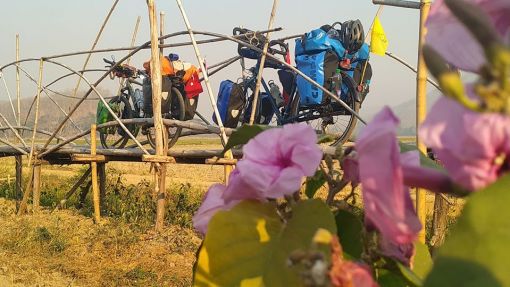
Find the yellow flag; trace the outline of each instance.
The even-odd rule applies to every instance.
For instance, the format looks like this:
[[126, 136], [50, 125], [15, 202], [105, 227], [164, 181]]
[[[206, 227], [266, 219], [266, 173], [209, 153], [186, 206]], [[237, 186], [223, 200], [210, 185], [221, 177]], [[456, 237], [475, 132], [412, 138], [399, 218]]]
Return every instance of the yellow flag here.
[[384, 56], [388, 46], [388, 41], [385, 34], [384, 30], [379, 19], [379, 17], [376, 17], [373, 26], [371, 36], [370, 52], [374, 53], [375, 54]]

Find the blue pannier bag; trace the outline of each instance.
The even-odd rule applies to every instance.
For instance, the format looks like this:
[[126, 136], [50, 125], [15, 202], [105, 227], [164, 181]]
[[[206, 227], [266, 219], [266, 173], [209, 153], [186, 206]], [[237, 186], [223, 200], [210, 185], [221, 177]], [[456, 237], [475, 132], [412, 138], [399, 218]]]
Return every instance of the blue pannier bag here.
[[[274, 110], [271, 96], [265, 92], [260, 92], [258, 104], [259, 104], [257, 111], [257, 115], [255, 118], [255, 124], [266, 125], [270, 123], [274, 115]], [[249, 123], [252, 109], [252, 102], [250, 101], [246, 110], [243, 121], [246, 123]]]
[[[245, 104], [245, 99], [243, 90], [241, 85], [233, 82], [229, 80], [225, 80], [221, 82], [217, 100], [217, 105], [220, 116], [224, 126], [231, 128], [236, 128], [238, 124], [240, 118], [241, 112]], [[213, 121], [217, 123], [216, 115], [213, 115]]]
[[305, 34], [300, 38], [296, 39], [295, 52], [296, 56], [307, 54], [315, 54], [326, 51], [332, 51], [336, 54], [338, 58], [342, 58], [346, 54], [346, 50], [338, 39], [334, 39], [330, 37], [324, 30], [320, 29], [315, 29], [310, 32]]
[[[329, 88], [327, 84], [330, 78], [334, 76], [338, 65], [338, 58], [334, 52], [330, 51], [325, 51], [316, 54], [296, 56], [296, 62], [298, 70], [299, 70], [316, 82], [324, 87]], [[300, 96], [300, 105], [307, 106], [321, 104], [324, 102], [323, 91], [300, 76], [298, 74], [296, 82], [298, 91]]]

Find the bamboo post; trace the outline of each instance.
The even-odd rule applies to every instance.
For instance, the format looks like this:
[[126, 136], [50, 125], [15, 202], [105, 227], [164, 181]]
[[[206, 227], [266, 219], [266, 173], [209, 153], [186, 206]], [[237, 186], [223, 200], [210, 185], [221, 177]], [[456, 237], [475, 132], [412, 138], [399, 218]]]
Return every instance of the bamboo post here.
[[15, 190], [15, 199], [17, 200], [19, 199], [21, 194], [22, 194], [22, 164], [23, 166], [22, 160], [22, 156], [15, 156], [15, 164], [16, 174], [16, 178], [15, 185], [16, 183]]
[[[16, 83], [17, 91], [16, 89], [17, 105], [17, 125], [20, 126], [21, 118], [21, 114], [20, 109], [21, 111], [20, 102], [20, 71], [19, 64], [17, 64], [16, 67]], [[16, 34], [16, 61], [20, 61], [19, 44], [19, 34]]]
[[73, 186], [66, 194], [63, 200], [60, 201], [59, 205], [56, 206], [54, 210], [54, 211], [59, 208], [63, 208], [68, 199], [70, 198], [83, 183], [90, 175], [91, 173], [91, 168], [90, 166], [87, 170]]
[[[258, 71], [256, 85], [252, 101], [252, 109], [249, 124], [253, 125], [255, 118], [256, 110], [257, 112], [258, 99], [260, 91], [260, 87], [266, 59], [267, 52], [269, 47], [270, 37], [270, 33], [267, 31], [266, 36], [267, 39], [265, 44], [264, 44], [262, 56], [259, 63], [259, 69]], [[268, 26], [268, 30], [272, 28], [279, 0], [274, 0]]]
[[100, 202], [100, 206], [103, 206], [104, 208], [104, 201], [106, 194], [106, 164], [105, 162], [102, 162], [98, 163], [98, 172], [99, 186]]
[[[200, 66], [206, 86], [210, 101], [213, 108], [214, 113], [216, 117], [218, 125], [220, 128], [221, 136], [223, 144], [226, 145], [228, 140], [216, 103], [212, 90], [209, 79], [208, 72], [205, 66], [202, 58], [190, 24], [183, 6], [181, 0], [176, 0], [189, 34], [191, 41], [193, 45], [197, 60]], [[229, 165], [225, 165], [224, 170], [225, 183], [228, 183], [228, 178], [231, 172], [233, 167]], [[229, 159], [233, 159], [232, 153], [230, 150], [225, 153], [225, 158]], [[276, 2], [279, 0], [273, 0]]]
[[35, 213], [39, 212], [40, 208], [40, 200], [41, 190], [40, 192], [41, 184], [41, 163], [37, 162], [33, 164], [33, 178], [34, 176], [33, 183], [33, 212]]
[[[40, 98], [42, 83], [43, 70], [44, 64], [44, 59], [42, 58], [38, 61], [40, 62], [39, 69], [38, 86], [36, 98], [36, 104], [35, 117], [32, 136], [30, 151], [28, 158], [27, 167], [30, 168], [33, 163], [34, 152], [35, 146], [35, 139], [37, 131], [37, 127], [39, 118], [39, 108]], [[18, 212], [18, 215], [24, 214], [26, 210], [29, 197], [31, 191], [34, 178], [33, 172], [29, 177]]]
[[196, 57], [203, 75], [204, 81], [206, 85], [207, 90], [213, 111], [216, 117], [221, 133], [221, 137], [223, 144], [227, 143], [228, 139], [225, 133], [225, 129], [218, 110], [216, 102], [210, 83], [208, 73], [201, 55], [199, 48], [189, 21], [183, 6], [181, 0], [176, 0], [187, 29], [191, 41], [195, 52]]
[[[14, 197], [17, 201], [22, 193], [22, 157], [23, 156], [19, 155], [15, 157], [16, 180], [15, 183], [15, 192]], [[21, 120], [21, 113], [20, 94], [21, 96], [20, 87], [20, 72], [19, 63], [16, 66], [16, 84], [17, 90], [16, 88], [17, 108], [17, 125], [20, 126]], [[20, 61], [20, 53], [19, 34], [16, 34], [16, 61]], [[20, 131], [18, 129], [18, 134]]]
[[[165, 148], [164, 128], [161, 110], [161, 104], [162, 78], [157, 26], [156, 11], [154, 0], [147, 0], [149, 16], [151, 39], [151, 73], [152, 95], [153, 114], [156, 144], [156, 156], [165, 156], [164, 146]], [[166, 170], [164, 163], [154, 164], [155, 180], [155, 194], [157, 194], [157, 206], [155, 227], [156, 231], [161, 231], [164, 226], [164, 214], [166, 202], [166, 188], [165, 184]]]
[[165, 13], [166, 12], [162, 11], [160, 13], [160, 25], [159, 29], [160, 43], [159, 42], [160, 48], [160, 53], [163, 54], [164, 50], [165, 49], [161, 46], [164, 45], [164, 41], [165, 42], [163, 38], [162, 38], [164, 35], [165, 17]]
[[[97, 162], [93, 161], [90, 163], [91, 169], [91, 175], [93, 195], [94, 217], [95, 222], [98, 223], [100, 222], [100, 197], [98, 183], [98, 179]], [[91, 127], [91, 134], [90, 132], [91, 140], [91, 155], [93, 158], [96, 154], [96, 147], [97, 143], [96, 136], [96, 126], [94, 123]]]
[[[138, 16], [135, 25], [132, 36], [131, 43], [131, 47], [134, 47], [138, 31], [141, 18], [142, 17]], [[125, 78], [122, 78], [118, 89], [117, 94], [120, 94], [120, 92], [126, 80]], [[126, 60], [126, 64], [129, 65], [131, 60], [131, 57], [130, 57]]]
[[[427, 72], [422, 53], [426, 31], [425, 23], [430, 9], [431, 0], [421, 0], [419, 34], [419, 46], [417, 71], [418, 69], [417, 78], [416, 107], [416, 127], [418, 128], [425, 119], [426, 113], [426, 94]], [[416, 209], [418, 217], [422, 225], [422, 229], [418, 236], [420, 242], [425, 243], [426, 206], [426, 191], [422, 189], [416, 189]], [[416, 136], [416, 143], [419, 150], [425, 154], [426, 154], [426, 148], [417, 131]]]
[[[98, 33], [94, 41], [90, 50], [93, 51], [95, 48], [112, 14], [115, 8], [119, 1], [120, 0], [115, 0], [105, 19], [102, 24]], [[76, 96], [78, 90], [82, 79], [80, 76], [73, 92], [73, 96]], [[89, 53], [83, 65], [82, 71], [83, 70], [85, 70], [91, 57], [92, 53]]]

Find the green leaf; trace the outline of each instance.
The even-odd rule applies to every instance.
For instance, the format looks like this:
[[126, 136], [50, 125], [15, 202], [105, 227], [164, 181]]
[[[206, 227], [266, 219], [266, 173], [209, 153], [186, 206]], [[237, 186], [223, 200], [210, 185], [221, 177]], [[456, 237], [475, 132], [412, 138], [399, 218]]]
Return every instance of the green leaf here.
[[356, 259], [361, 258], [361, 254], [363, 250], [363, 246], [362, 244], [363, 240], [362, 235], [363, 229], [363, 225], [360, 219], [354, 214], [348, 211], [344, 210], [339, 210], [336, 212], [335, 219], [340, 243], [344, 252]]
[[398, 268], [401, 273], [402, 277], [412, 286], [418, 287], [423, 285], [423, 281], [418, 277], [419, 276], [406, 266], [400, 263], [401, 262], [396, 262]]
[[413, 272], [422, 280], [425, 278], [431, 269], [433, 264], [431, 256], [428, 247], [424, 244], [416, 241], [415, 246], [415, 254], [413, 264]]
[[466, 204], [462, 214], [453, 228], [445, 243], [439, 250], [434, 266], [425, 282], [425, 286], [461, 286], [465, 287], [478, 286], [490, 287], [495, 286], [510, 286], [510, 274], [508, 264], [510, 256], [510, 210], [508, 206], [510, 199], [510, 175], [506, 175], [490, 186], [471, 195]]
[[259, 125], [243, 125], [231, 134], [227, 143], [223, 151], [223, 153], [232, 148], [236, 146], [245, 144], [251, 139], [263, 131], [270, 128], [271, 127]]
[[331, 142], [332, 142], [336, 139], [333, 136], [329, 135], [325, 134], [327, 135], [322, 135], [318, 137], [318, 139], [317, 143], [320, 144]]
[[306, 183], [305, 194], [306, 194], [308, 198], [312, 199], [320, 187], [321, 187], [326, 183], [326, 179], [323, 171], [321, 170], [317, 170], [314, 175], [315, 176], [309, 177], [307, 178]]
[[[420, 159], [420, 166], [435, 169], [444, 172], [446, 172], [444, 168], [436, 162], [435, 161], [431, 159], [420, 151], [419, 153]], [[414, 151], [418, 149], [415, 145], [407, 144], [399, 141], [400, 151], [402, 153], [410, 151]]]
[[[332, 213], [324, 203], [318, 200], [307, 200], [296, 203], [292, 210], [292, 217], [285, 224], [277, 213], [274, 203], [264, 203], [249, 201], [242, 202], [229, 211], [218, 212], [209, 223], [208, 231], [198, 258], [198, 265], [195, 277], [195, 286], [303, 286], [298, 273], [295, 269], [288, 267], [287, 262], [290, 254], [294, 251], [300, 249], [308, 249], [317, 230], [323, 228], [336, 235], [336, 228]], [[325, 254], [328, 259], [329, 254]]]
[[407, 287], [408, 285], [407, 281], [404, 280], [400, 274], [396, 274], [388, 270], [384, 269], [377, 269], [377, 281], [380, 287]]

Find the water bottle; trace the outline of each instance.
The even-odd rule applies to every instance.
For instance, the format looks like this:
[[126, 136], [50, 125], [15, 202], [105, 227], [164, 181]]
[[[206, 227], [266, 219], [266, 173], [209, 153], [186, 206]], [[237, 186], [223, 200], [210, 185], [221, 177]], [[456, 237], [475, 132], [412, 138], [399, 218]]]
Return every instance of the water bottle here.
[[270, 92], [271, 96], [272, 96], [276, 103], [277, 107], [279, 107], [283, 106], [284, 100], [281, 93], [279, 87], [273, 82], [275, 81], [269, 81], [268, 86], [269, 84]]
[[342, 89], [341, 91], [342, 81], [341, 69], [336, 69], [336, 71], [333, 77], [332, 78], [331, 87], [331, 91], [337, 95], [339, 97], [341, 97]]

